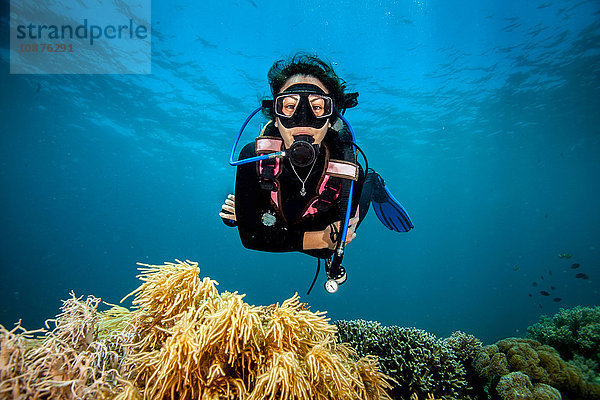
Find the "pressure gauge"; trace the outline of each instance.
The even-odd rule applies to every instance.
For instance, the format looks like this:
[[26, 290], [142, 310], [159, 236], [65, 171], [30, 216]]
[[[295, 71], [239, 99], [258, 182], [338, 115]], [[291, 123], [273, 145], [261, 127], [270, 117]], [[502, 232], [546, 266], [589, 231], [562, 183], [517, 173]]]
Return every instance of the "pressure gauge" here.
[[325, 282], [324, 286], [326, 291], [331, 294], [336, 293], [339, 287], [338, 283], [334, 280], [333, 279], [329, 279]]

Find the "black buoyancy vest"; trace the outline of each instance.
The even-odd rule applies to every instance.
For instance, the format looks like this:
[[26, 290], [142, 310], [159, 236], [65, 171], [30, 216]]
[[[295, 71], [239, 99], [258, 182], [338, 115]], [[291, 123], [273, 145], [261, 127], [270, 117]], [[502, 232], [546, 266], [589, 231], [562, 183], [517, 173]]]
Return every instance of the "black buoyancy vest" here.
[[[329, 151], [329, 156], [325, 159], [326, 164], [320, 180], [317, 199], [309, 206], [303, 216], [328, 211], [337, 199], [342, 195], [342, 201], [347, 201], [349, 194], [349, 185], [351, 180], [356, 181], [359, 176], [359, 170], [352, 147], [350, 133], [344, 123], [340, 130], [329, 128], [323, 141]], [[271, 192], [271, 199], [275, 208], [279, 209], [279, 190], [278, 177], [281, 172], [280, 158], [273, 158], [257, 162], [257, 171], [261, 188]], [[255, 150], [257, 155], [261, 155], [282, 150], [283, 142], [278, 130], [271, 121], [263, 129], [260, 136], [255, 141]], [[341, 207], [340, 212], [344, 214], [341, 218], [345, 216], [345, 207]]]

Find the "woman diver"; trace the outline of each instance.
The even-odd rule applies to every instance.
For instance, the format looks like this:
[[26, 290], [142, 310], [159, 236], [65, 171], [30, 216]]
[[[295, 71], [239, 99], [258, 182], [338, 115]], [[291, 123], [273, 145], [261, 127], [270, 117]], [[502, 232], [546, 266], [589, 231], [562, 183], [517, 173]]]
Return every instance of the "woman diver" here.
[[[412, 222], [399, 203], [392, 205], [396, 215], [390, 215], [389, 193], [380, 176], [370, 169], [367, 176], [356, 160], [355, 143], [352, 129], [343, 115], [346, 109], [356, 106], [358, 93], [345, 93], [345, 81], [338, 77], [331, 66], [316, 57], [304, 54], [297, 54], [288, 60], [277, 60], [267, 73], [273, 100], [264, 100], [262, 106], [247, 119], [239, 133], [233, 149], [230, 163], [237, 166], [235, 195], [229, 194], [219, 214], [227, 225], [237, 226], [242, 244], [249, 249], [273, 252], [299, 251], [317, 258], [325, 260], [327, 278], [325, 289], [332, 294], [346, 279], [346, 270], [341, 264], [345, 246], [356, 237], [356, 229], [366, 215], [371, 201], [378, 216], [391, 229], [405, 232], [412, 228]], [[261, 109], [270, 120], [263, 129], [259, 137], [242, 149], [238, 161], [233, 160], [235, 148], [245, 126], [252, 116]]]

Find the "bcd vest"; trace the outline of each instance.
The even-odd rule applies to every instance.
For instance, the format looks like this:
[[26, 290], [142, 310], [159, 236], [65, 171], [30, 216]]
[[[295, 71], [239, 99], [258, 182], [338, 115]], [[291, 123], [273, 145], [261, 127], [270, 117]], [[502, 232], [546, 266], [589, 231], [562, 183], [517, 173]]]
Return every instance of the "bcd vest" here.
[[[326, 146], [325, 166], [318, 187], [318, 194], [304, 211], [302, 217], [328, 211], [341, 194], [344, 181], [348, 182], [350, 180], [357, 181], [359, 176], [359, 168], [353, 161], [354, 156], [349, 142], [343, 142], [339, 137], [345, 133], [330, 128], [323, 142]], [[280, 186], [278, 180], [281, 170], [281, 158], [273, 158], [257, 162], [257, 171], [261, 188], [270, 191], [271, 200], [276, 210], [280, 210]], [[255, 151], [258, 156], [283, 150], [283, 141], [278, 131], [270, 121], [263, 129], [260, 136], [255, 139]], [[342, 150], [338, 147], [347, 147]], [[344, 158], [353, 158], [350, 161]]]

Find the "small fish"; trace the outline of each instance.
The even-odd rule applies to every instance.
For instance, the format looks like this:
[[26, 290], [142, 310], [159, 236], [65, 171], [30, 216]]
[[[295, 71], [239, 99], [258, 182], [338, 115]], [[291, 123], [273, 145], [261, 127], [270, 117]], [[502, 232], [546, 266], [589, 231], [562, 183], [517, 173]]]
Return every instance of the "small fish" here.
[[530, 294], [529, 292], [529, 297], [533, 297], [531, 292]]
[[558, 253], [558, 258], [563, 259], [570, 259], [572, 256], [572, 254], [566, 253], [560, 253], [559, 255]]
[[549, 295], [551, 294], [546, 291], [540, 291], [540, 294], [544, 296], [551, 296]]
[[543, 274], [541, 277], [541, 280], [544, 280]]
[[518, 271], [520, 267], [518, 265], [514, 265], [513, 268], [514, 271]]
[[579, 263], [575, 263], [571, 265], [571, 269], [576, 269], [580, 267], [580, 264]]
[[543, 306], [542, 305], [538, 303], [539, 308], [542, 309], [543, 309]]
[[533, 282], [532, 285], [532, 286], [536, 287], [538, 285], [537, 282]]
[[562, 299], [563, 298], [557, 297], [556, 297], [552, 300], [555, 302], [560, 302]]
[[556, 288], [553, 286], [551, 286], [551, 290], [555, 290]]
[[553, 271], [549, 270], [549, 275], [552, 276], [552, 272]]
[[587, 275], [583, 273], [579, 273], [574, 276], [579, 279], [583, 279], [585, 280], [589, 279], [589, 275], [588, 277]]

